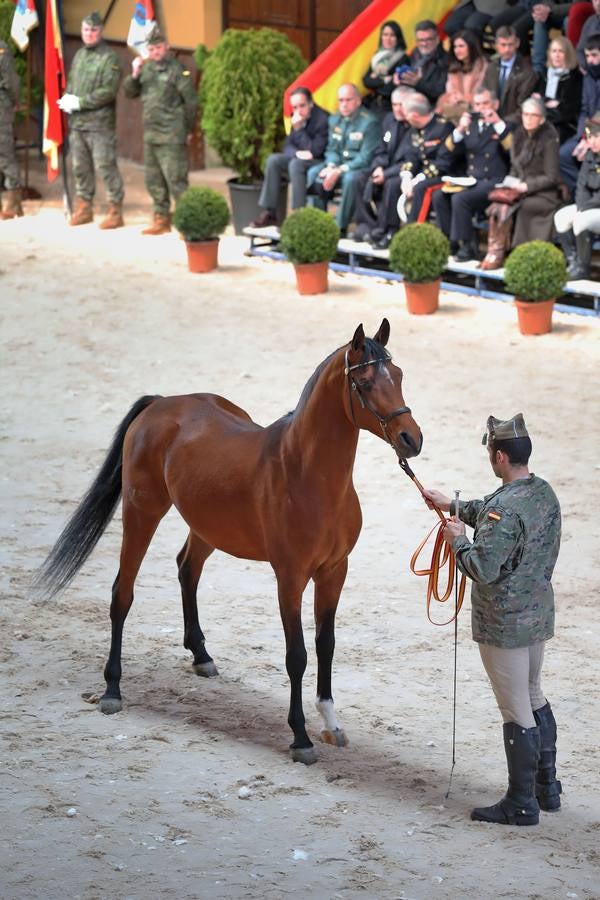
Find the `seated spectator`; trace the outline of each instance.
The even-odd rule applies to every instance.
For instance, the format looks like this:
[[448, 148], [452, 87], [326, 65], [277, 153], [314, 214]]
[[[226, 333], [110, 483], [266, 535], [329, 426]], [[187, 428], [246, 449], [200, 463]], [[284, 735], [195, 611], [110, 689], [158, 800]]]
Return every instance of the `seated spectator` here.
[[483, 85], [494, 92], [498, 97], [500, 101], [499, 113], [502, 119], [518, 123], [521, 104], [534, 91], [538, 81], [538, 75], [533, 71], [529, 62], [518, 53], [519, 39], [514, 29], [509, 26], [503, 26], [496, 31], [495, 40], [495, 45], [498, 56], [491, 61], [484, 76]]
[[571, 279], [588, 278], [590, 273], [593, 235], [600, 233], [600, 111], [586, 124], [587, 138], [589, 147], [584, 157], [577, 181], [575, 203], [562, 208], [554, 216], [555, 227], [568, 264], [568, 273]]
[[515, 31], [520, 43], [521, 51], [525, 56], [529, 56], [529, 33], [533, 28], [533, 23], [532, 8], [535, 0], [512, 0], [508, 8], [495, 13], [490, 24], [492, 31], [496, 34], [499, 28], [509, 26]]
[[575, 51], [569, 40], [562, 35], [553, 39], [548, 50], [547, 68], [545, 74], [544, 84], [540, 91], [545, 102], [547, 119], [557, 130], [561, 145], [576, 133], [578, 117], [580, 112], [582, 93], [582, 77], [578, 67]]
[[589, 147], [585, 133], [585, 124], [588, 119], [592, 118], [595, 112], [600, 109], [600, 34], [594, 34], [587, 38], [584, 51], [586, 62], [586, 73], [583, 77], [583, 83], [581, 105], [576, 135], [564, 142], [560, 149], [560, 168], [561, 174], [571, 196], [574, 195], [580, 164]]
[[449, 15], [444, 24], [444, 29], [447, 35], [451, 37], [457, 32], [464, 29], [468, 29], [476, 33], [481, 33], [491, 21], [493, 16], [509, 8], [509, 3], [504, 0], [459, 0], [454, 9]]
[[509, 174], [514, 182], [510, 185], [519, 191], [521, 198], [511, 205], [494, 201], [489, 208], [488, 252], [481, 265], [482, 269], [488, 270], [502, 267], [510, 241], [510, 235], [512, 230], [512, 247], [536, 239], [548, 241], [552, 237], [553, 215], [559, 205], [559, 180], [558, 136], [553, 126], [546, 121], [543, 100], [532, 97], [522, 103], [522, 123], [515, 128], [510, 152], [511, 162]]
[[588, 38], [596, 34], [600, 33], [600, 0], [592, 0], [592, 14], [587, 17], [582, 27], [579, 39], [576, 45], [576, 51], [580, 67], [584, 73], [587, 71], [587, 65], [585, 53], [585, 49], [587, 45]]
[[407, 86], [424, 95], [433, 106], [444, 92], [446, 84], [448, 71], [448, 56], [441, 45], [437, 27], [433, 21], [425, 20], [418, 23], [415, 27], [415, 37], [416, 47], [410, 55], [411, 70], [400, 74], [395, 73], [393, 78], [395, 86]]
[[276, 212], [282, 179], [288, 179], [292, 188], [291, 208], [296, 209], [306, 205], [306, 178], [308, 169], [318, 160], [323, 159], [328, 137], [328, 127], [329, 117], [326, 111], [314, 103], [310, 89], [299, 86], [290, 97], [292, 111], [290, 132], [284, 142], [283, 152], [271, 154], [267, 159], [264, 180], [258, 204], [263, 210], [259, 217], [251, 223], [251, 227], [264, 227], [277, 224]]
[[361, 106], [361, 96], [357, 87], [351, 83], [345, 83], [337, 90], [339, 112], [330, 116], [327, 147], [325, 153], [325, 166], [320, 163], [310, 168], [307, 177], [308, 192], [314, 205], [326, 210], [328, 201], [332, 199], [336, 188], [341, 186], [341, 197], [336, 220], [344, 236], [354, 213], [356, 190], [356, 180], [359, 173], [369, 169], [372, 157], [380, 135], [380, 124], [378, 118]]
[[[398, 206], [400, 218], [410, 222], [426, 219], [432, 193], [441, 183], [441, 176], [447, 173], [446, 164], [442, 164], [439, 158], [446, 139], [453, 131], [453, 125], [444, 118], [434, 113], [432, 106], [424, 95], [416, 93], [409, 97], [404, 105], [406, 118], [410, 126], [405, 135], [401, 152], [404, 160], [401, 167], [401, 195]], [[382, 247], [388, 246], [393, 235], [388, 234], [378, 246]]]
[[391, 94], [392, 112], [385, 117], [382, 127], [383, 134], [376, 148], [371, 162], [370, 171], [361, 173], [357, 178], [356, 203], [354, 219], [356, 227], [352, 237], [356, 240], [371, 241], [375, 246], [389, 233], [394, 234], [399, 228], [399, 221], [397, 211], [397, 204], [400, 194], [400, 168], [403, 160], [402, 147], [404, 136], [409, 127], [406, 118], [403, 104], [414, 92], [409, 88], [398, 87]]
[[452, 120], [456, 125], [462, 114], [470, 108], [473, 98], [474, 91], [481, 83], [487, 68], [487, 61], [484, 57], [476, 35], [468, 30], [455, 32], [452, 38], [449, 54], [448, 76], [446, 84], [445, 92], [439, 99], [436, 106], [436, 112]]
[[531, 14], [533, 21], [533, 36], [531, 57], [534, 70], [544, 77], [545, 71], [548, 46], [550, 38], [549, 33], [551, 29], [558, 30], [565, 33], [569, 12], [572, 8], [572, 2], [560, 3], [555, 3], [551, 0], [532, 0]]
[[396, 68], [410, 63], [402, 30], [396, 21], [386, 21], [381, 28], [378, 49], [372, 57], [368, 69], [363, 78], [363, 84], [370, 91], [363, 98], [362, 104], [381, 118], [391, 112], [391, 94], [394, 89], [393, 75]]
[[440, 229], [450, 238], [452, 248], [458, 248], [454, 258], [464, 262], [480, 258], [478, 244], [473, 227], [473, 216], [478, 212], [483, 212], [489, 204], [488, 194], [507, 174], [510, 161], [509, 153], [512, 142], [511, 128], [498, 115], [499, 101], [495, 94], [484, 87], [475, 91], [472, 114], [465, 112], [453, 132], [447, 139], [439, 157], [442, 166], [452, 173], [460, 171], [462, 162], [466, 162], [466, 176], [476, 180], [472, 185], [454, 192], [446, 192], [444, 186], [433, 194], [432, 203]]

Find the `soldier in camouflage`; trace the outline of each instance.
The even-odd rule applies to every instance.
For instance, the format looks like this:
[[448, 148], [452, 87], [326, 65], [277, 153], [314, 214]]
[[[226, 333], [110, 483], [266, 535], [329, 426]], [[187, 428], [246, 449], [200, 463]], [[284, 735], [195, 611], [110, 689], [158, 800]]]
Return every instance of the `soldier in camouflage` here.
[[[503, 718], [504, 741], [509, 777], [507, 794], [497, 805], [472, 810], [471, 819], [502, 824], [531, 825], [539, 822], [539, 809], [552, 812], [560, 807], [561, 784], [556, 778], [556, 721], [540, 685], [545, 642], [554, 635], [554, 598], [551, 580], [560, 545], [561, 517], [559, 502], [549, 484], [528, 471], [531, 442], [521, 413], [504, 422], [490, 415], [485, 436], [491, 467], [503, 485], [484, 499], [459, 503], [459, 508], [439, 491], [424, 490], [424, 499], [431, 509], [434, 505], [454, 515], [443, 531], [456, 556], [457, 567], [472, 580], [472, 630]], [[474, 528], [473, 542], [465, 535], [465, 524]]]
[[0, 190], [6, 189], [6, 201], [4, 208], [0, 210], [0, 219], [11, 219], [24, 214], [21, 204], [21, 187], [19, 165], [16, 156], [13, 124], [15, 109], [19, 103], [20, 85], [12, 54], [8, 46], [4, 41], [0, 40]]
[[127, 98], [141, 97], [143, 109], [145, 183], [153, 202], [154, 210], [153, 223], [141, 233], [148, 235], [160, 235], [171, 230], [171, 197], [175, 202], [188, 185], [188, 161], [186, 144], [194, 130], [197, 114], [197, 97], [190, 73], [169, 51], [169, 45], [156, 25], [148, 39], [149, 60], [145, 61], [139, 56], [132, 63], [132, 74], [125, 79], [124, 90]]
[[81, 225], [92, 221], [96, 170], [102, 175], [108, 200], [108, 214], [99, 226], [104, 230], [123, 226], [122, 207], [124, 192], [122, 179], [117, 166], [116, 147], [116, 98], [121, 76], [121, 68], [118, 56], [103, 40], [102, 19], [97, 11], [83, 18], [81, 30], [83, 46], [74, 56], [67, 82], [67, 91], [58, 102], [60, 109], [69, 115], [70, 144], [75, 182], [75, 205], [70, 225]]

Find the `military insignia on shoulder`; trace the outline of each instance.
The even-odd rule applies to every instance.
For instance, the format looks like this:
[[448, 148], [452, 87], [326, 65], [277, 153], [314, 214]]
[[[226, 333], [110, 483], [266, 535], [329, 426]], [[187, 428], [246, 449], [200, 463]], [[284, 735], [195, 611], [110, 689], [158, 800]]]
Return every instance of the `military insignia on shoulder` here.
[[190, 71], [188, 70], [183, 70], [182, 75], [185, 76], [190, 76]]
[[354, 141], [358, 141], [362, 140], [364, 135], [363, 132], [359, 131], [354, 131], [356, 132], [351, 132], [349, 135], [349, 139]]
[[384, 135], [383, 137], [383, 141], [387, 143], [388, 142], [391, 140], [391, 133], [388, 129]]
[[494, 521], [499, 521], [502, 519], [502, 515], [497, 511], [492, 510], [488, 512], [488, 519]]

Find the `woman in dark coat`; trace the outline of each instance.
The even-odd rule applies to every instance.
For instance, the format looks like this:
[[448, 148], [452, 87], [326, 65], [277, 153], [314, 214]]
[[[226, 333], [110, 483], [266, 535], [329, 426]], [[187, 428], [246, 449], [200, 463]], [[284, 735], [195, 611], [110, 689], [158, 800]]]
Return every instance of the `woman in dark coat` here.
[[549, 241], [553, 231], [553, 215], [560, 204], [559, 142], [557, 133], [553, 126], [546, 121], [543, 100], [530, 96], [521, 106], [521, 122], [514, 131], [511, 152], [511, 164], [508, 179], [511, 188], [515, 188], [521, 196], [512, 204], [493, 202], [487, 211], [489, 218], [488, 251], [481, 265], [482, 269], [494, 269], [502, 267], [507, 249], [535, 239]]
[[582, 88], [582, 78], [574, 47], [568, 39], [561, 35], [552, 40], [548, 50], [546, 76], [541, 93], [545, 103], [547, 120], [557, 129], [560, 145], [576, 134], [578, 118], [581, 106]]
[[363, 84], [369, 91], [363, 99], [363, 105], [382, 118], [391, 110], [391, 93], [397, 85], [393, 81], [394, 70], [398, 67], [404, 65], [410, 65], [410, 61], [406, 52], [406, 45], [401, 27], [394, 21], [387, 21], [381, 26], [378, 49], [371, 58], [369, 68], [363, 78]]

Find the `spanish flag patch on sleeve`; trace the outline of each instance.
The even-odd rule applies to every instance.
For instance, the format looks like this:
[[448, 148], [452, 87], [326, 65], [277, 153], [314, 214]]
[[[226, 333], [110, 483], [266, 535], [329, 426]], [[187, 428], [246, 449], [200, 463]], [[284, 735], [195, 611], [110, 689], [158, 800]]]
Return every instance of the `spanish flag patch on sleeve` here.
[[489, 511], [488, 514], [488, 519], [495, 521], [499, 521], [503, 518], [502, 517], [500, 513], [496, 511]]

